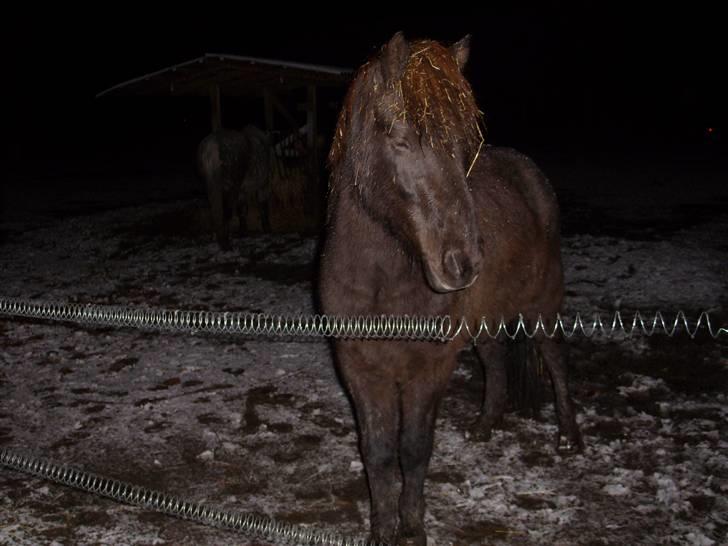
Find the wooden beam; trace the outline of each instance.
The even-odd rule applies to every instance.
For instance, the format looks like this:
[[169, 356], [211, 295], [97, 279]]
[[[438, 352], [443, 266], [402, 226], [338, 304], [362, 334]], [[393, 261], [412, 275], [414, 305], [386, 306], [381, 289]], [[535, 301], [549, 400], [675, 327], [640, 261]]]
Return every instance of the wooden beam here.
[[273, 106], [275, 98], [270, 90], [266, 88], [263, 93], [264, 103], [264, 111], [265, 119], [266, 131], [271, 132], [274, 130], [274, 113]]
[[310, 170], [313, 187], [315, 211], [316, 218], [320, 216], [320, 197], [321, 193], [320, 186], [320, 169], [317, 138], [318, 134], [318, 120], [317, 113], [318, 107], [317, 102], [317, 87], [314, 85], [307, 85], [307, 145], [310, 157]]
[[307, 124], [308, 146], [314, 155], [314, 159], [316, 159], [316, 139], [318, 131], [317, 106], [317, 89], [315, 85], [307, 85]]

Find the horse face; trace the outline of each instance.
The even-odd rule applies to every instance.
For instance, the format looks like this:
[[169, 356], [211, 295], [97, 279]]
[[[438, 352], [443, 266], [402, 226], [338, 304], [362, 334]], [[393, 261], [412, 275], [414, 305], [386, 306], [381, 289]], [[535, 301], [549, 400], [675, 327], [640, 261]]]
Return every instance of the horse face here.
[[475, 205], [466, 175], [465, 159], [458, 149], [453, 150], [450, 155], [429, 146], [415, 130], [402, 121], [395, 121], [383, 141], [382, 159], [387, 165], [391, 179], [382, 182], [390, 188], [381, 188], [388, 196], [385, 213], [391, 230], [420, 258], [425, 276], [432, 290], [443, 293], [465, 288], [475, 283], [482, 260], [482, 244]]
[[[474, 283], [479, 273], [483, 255], [477, 212], [466, 174], [472, 159], [462, 148], [456, 135], [444, 145], [416, 127], [409, 117], [397, 114], [404, 111], [401, 81], [410, 55], [409, 45], [399, 33], [383, 49], [376, 74], [377, 84], [388, 90], [383, 96], [374, 114], [383, 138], [376, 139], [379, 144], [376, 160], [377, 195], [370, 195], [371, 206], [377, 208], [390, 229], [414, 255], [420, 258], [427, 281], [432, 289], [442, 293], [466, 288]], [[468, 57], [468, 37], [451, 47], [450, 67], [458, 76]]]

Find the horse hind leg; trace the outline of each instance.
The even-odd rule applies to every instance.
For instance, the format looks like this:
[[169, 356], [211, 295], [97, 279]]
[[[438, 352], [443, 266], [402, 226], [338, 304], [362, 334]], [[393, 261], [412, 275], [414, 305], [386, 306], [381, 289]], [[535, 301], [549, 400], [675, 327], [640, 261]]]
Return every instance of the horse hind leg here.
[[581, 434], [575, 418], [575, 412], [572, 399], [568, 391], [566, 363], [563, 354], [561, 343], [555, 339], [543, 337], [538, 339], [537, 344], [538, 349], [543, 357], [543, 361], [548, 370], [551, 377], [554, 394], [556, 411], [559, 429], [556, 450], [563, 454], [570, 454], [582, 451], [584, 446]]
[[230, 249], [229, 230], [229, 221], [226, 217], [223, 167], [220, 155], [220, 149], [218, 143], [205, 141], [200, 152], [200, 167], [205, 181], [210, 209], [213, 230], [218, 244], [222, 250]]
[[545, 374], [542, 356], [537, 345], [533, 340], [521, 335], [516, 340], [509, 344], [509, 362], [507, 378], [508, 388], [508, 396], [514, 409], [519, 412], [535, 419], [539, 417], [544, 401], [544, 390]]
[[471, 435], [478, 440], [487, 441], [491, 439], [493, 429], [501, 426], [506, 407], [507, 380], [506, 361], [507, 351], [506, 342], [502, 340], [489, 340], [476, 345], [476, 352], [483, 368], [485, 381], [484, 393], [479, 416], [471, 431]]

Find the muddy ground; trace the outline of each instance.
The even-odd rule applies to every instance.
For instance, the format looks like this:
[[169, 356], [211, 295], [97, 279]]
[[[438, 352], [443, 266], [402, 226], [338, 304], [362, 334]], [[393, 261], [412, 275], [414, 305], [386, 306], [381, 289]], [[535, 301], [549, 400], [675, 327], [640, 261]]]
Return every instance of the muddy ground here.
[[[264, 514], [286, 521], [362, 536], [368, 523], [368, 497], [350, 405], [336, 378], [328, 344], [149, 332], [1, 318], [0, 323], [0, 445], [226, 509]], [[426, 524], [432, 545], [520, 544], [727, 544], [728, 536], [728, 338], [714, 340], [703, 332], [694, 341], [683, 335], [622, 340], [576, 339], [569, 343], [572, 386], [587, 447], [584, 453], [564, 460], [554, 452], [555, 418], [550, 404], [538, 420], [511, 413], [490, 443], [477, 442], [468, 435], [480, 402], [483, 378], [475, 357], [466, 351], [451, 383], [437, 425], [436, 448], [428, 476]], [[178, 188], [163, 199], [164, 182], [115, 184], [107, 194], [92, 186], [44, 208], [32, 196], [43, 189], [27, 183], [6, 188], [0, 242], [0, 294], [4, 296], [86, 302], [277, 313], [313, 313], [313, 279], [317, 239], [295, 236], [260, 236], [238, 239], [232, 252], [220, 253], [200, 223], [204, 201]], [[728, 201], [723, 188], [700, 191], [686, 179], [721, 175], [685, 169], [598, 168], [554, 162], [550, 166], [564, 210], [564, 257], [567, 287], [566, 311], [685, 311], [693, 318], [706, 309], [718, 325], [728, 324]], [[139, 545], [258, 544], [237, 535], [117, 504], [3, 469], [0, 473], [0, 544], [100, 544]], [[594, 182], [590, 192], [582, 188], [586, 179]], [[155, 197], [144, 203], [145, 190]]]

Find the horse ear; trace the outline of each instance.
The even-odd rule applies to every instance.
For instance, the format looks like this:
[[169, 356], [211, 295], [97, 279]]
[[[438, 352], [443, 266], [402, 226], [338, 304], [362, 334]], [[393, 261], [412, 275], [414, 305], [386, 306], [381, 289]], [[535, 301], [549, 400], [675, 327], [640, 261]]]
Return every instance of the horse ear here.
[[455, 58], [458, 66], [461, 71], [463, 70], [469, 58], [471, 36], [468, 34], [449, 48]]
[[385, 81], [393, 81], [399, 78], [404, 70], [409, 54], [409, 45], [406, 40], [403, 33], [400, 31], [395, 34], [383, 48], [380, 59], [382, 74]]

